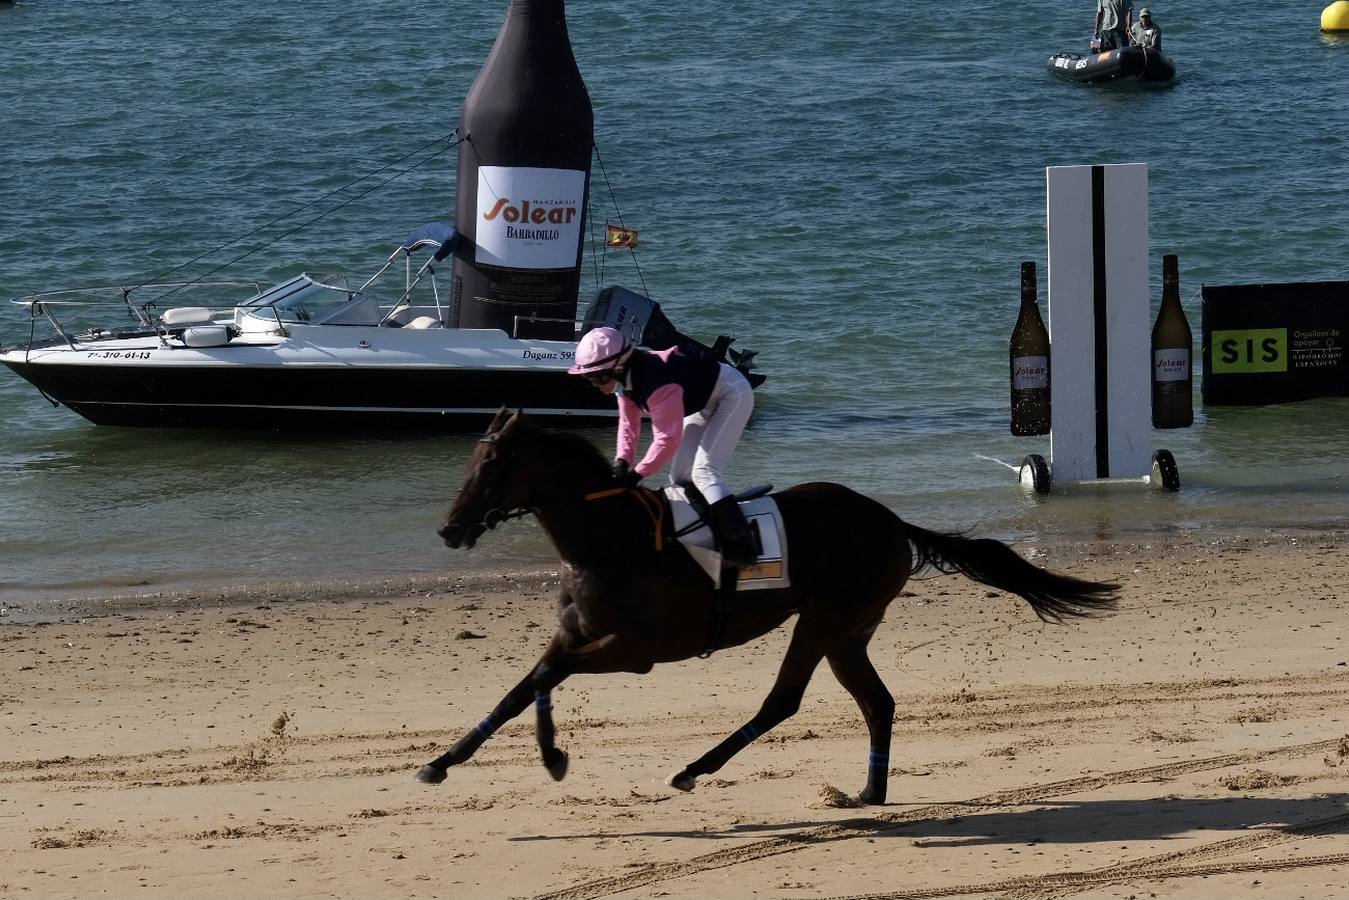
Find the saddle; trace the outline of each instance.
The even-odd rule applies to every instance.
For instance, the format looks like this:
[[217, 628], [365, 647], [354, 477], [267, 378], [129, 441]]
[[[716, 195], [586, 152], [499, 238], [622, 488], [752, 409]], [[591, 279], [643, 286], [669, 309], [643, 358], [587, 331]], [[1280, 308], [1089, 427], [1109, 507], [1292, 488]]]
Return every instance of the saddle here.
[[[768, 495], [772, 485], [762, 485], [734, 495], [755, 537], [758, 553], [755, 565], [739, 569], [735, 591], [778, 589], [789, 587], [786, 534], [776, 502]], [[717, 537], [711, 526], [708, 503], [694, 485], [665, 487], [664, 492], [669, 509], [674, 535], [711, 579], [716, 590], [722, 587], [723, 568], [721, 554], [717, 548]]]

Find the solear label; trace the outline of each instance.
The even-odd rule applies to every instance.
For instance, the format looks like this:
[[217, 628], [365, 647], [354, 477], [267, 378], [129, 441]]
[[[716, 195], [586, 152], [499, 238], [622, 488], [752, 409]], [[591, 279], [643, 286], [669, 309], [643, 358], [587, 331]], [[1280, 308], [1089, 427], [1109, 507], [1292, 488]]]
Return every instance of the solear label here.
[[478, 172], [476, 262], [505, 268], [526, 269], [567, 269], [575, 266], [580, 246], [585, 189], [585, 171], [528, 167], [480, 166]]
[[1049, 362], [1047, 356], [1013, 357], [1012, 364], [1012, 386], [1014, 390], [1027, 390], [1045, 388], [1049, 385]]
[[1186, 348], [1160, 348], [1154, 351], [1154, 359], [1155, 379], [1160, 382], [1187, 380], [1190, 375], [1190, 350]]

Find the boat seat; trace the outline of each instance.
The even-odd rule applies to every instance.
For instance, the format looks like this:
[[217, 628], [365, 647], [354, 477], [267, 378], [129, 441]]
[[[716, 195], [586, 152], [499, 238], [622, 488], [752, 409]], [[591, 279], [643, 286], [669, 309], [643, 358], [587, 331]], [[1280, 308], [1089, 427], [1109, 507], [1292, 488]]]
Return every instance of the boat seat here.
[[414, 329], [438, 328], [443, 326], [440, 320], [432, 316], [423, 315], [415, 318], [408, 322], [404, 327]]

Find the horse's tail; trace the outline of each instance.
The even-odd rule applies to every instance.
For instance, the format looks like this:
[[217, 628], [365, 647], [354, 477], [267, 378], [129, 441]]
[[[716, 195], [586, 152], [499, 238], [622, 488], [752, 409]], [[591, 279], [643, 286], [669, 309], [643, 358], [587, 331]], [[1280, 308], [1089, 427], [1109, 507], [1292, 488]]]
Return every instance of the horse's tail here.
[[979, 582], [1023, 597], [1041, 620], [1060, 622], [1065, 618], [1096, 616], [1116, 608], [1119, 585], [1079, 579], [1040, 568], [1025, 560], [1004, 543], [993, 539], [972, 539], [954, 534], [932, 532], [904, 522], [905, 535], [916, 550], [915, 572], [926, 566], [948, 574], [959, 573]]

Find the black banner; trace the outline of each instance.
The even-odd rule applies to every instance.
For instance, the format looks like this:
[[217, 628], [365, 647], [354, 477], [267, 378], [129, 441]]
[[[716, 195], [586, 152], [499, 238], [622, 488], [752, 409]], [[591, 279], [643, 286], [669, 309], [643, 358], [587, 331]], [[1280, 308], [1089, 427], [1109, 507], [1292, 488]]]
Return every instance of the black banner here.
[[1344, 339], [1349, 330], [1349, 281], [1202, 286], [1202, 399], [1206, 405], [1264, 405], [1327, 396], [1349, 396], [1349, 362], [1345, 355]]

